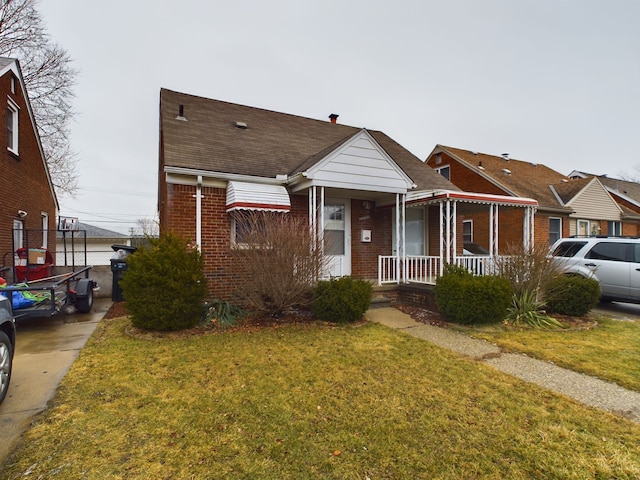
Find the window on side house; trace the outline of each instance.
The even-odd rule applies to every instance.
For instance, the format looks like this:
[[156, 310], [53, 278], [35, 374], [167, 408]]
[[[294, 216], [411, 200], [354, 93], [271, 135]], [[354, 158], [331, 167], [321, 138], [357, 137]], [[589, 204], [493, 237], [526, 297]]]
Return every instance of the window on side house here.
[[41, 215], [42, 240], [42, 247], [46, 249], [48, 248], [48, 215], [46, 212], [42, 212]]
[[450, 166], [445, 166], [434, 169], [441, 175], [445, 178], [445, 179], [450, 180]]
[[17, 154], [18, 152], [18, 114], [19, 110], [17, 105], [13, 101], [9, 100], [8, 104], [7, 113], [7, 148], [11, 151]]
[[13, 241], [14, 251], [20, 248], [24, 247], [24, 225], [22, 220], [13, 220]]
[[471, 220], [464, 220], [463, 223], [463, 239], [464, 243], [472, 243], [473, 241], [473, 221]]
[[608, 223], [607, 234], [610, 236], [620, 236], [622, 235], [621, 222], [617, 221], [609, 221]]
[[549, 217], [549, 245], [553, 245], [556, 241], [562, 238], [562, 222], [560, 218]]

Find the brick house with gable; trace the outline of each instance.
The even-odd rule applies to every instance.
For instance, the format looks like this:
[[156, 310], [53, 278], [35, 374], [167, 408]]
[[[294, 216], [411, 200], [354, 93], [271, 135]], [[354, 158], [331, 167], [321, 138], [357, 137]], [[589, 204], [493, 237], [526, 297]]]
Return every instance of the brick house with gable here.
[[241, 284], [240, 273], [234, 268], [232, 250], [242, 226], [237, 212], [244, 210], [270, 211], [303, 217], [316, 236], [331, 240], [330, 264], [324, 276], [351, 276], [383, 284], [432, 283], [445, 264], [462, 256], [463, 247], [458, 213], [465, 210], [495, 208], [498, 204], [533, 212], [535, 200], [464, 192], [430, 168], [383, 132], [339, 124], [336, 115], [330, 115], [331, 121], [323, 121], [200, 97], [164, 89], [160, 91], [159, 208], [161, 232], [172, 231], [192, 240], [203, 253], [210, 294], [228, 300]]
[[[0, 190], [2, 194], [2, 201], [0, 205], [0, 251], [3, 255], [0, 276], [10, 276], [14, 250], [21, 247], [47, 248], [55, 253], [55, 229], [58, 203], [53, 184], [42, 148], [35, 120], [25, 87], [19, 63], [17, 59], [0, 57], [0, 93], [6, 100], [6, 122], [7, 134], [3, 137], [3, 145], [0, 149]], [[27, 239], [27, 229], [31, 233]]]
[[[425, 163], [463, 190], [537, 199], [537, 205], [533, 225], [534, 243], [550, 245], [560, 238], [575, 235], [616, 234], [632, 235], [636, 232], [638, 218], [631, 215], [617, 204], [608, 190], [597, 177], [572, 179], [542, 164], [512, 159], [507, 154], [500, 156], [489, 155], [473, 151], [437, 145], [428, 157]], [[504, 251], [508, 245], [520, 243], [524, 234], [522, 228], [522, 211], [514, 209], [499, 213], [499, 251]], [[483, 214], [471, 214], [462, 219], [466, 240], [484, 246], [489, 242], [483, 227], [486, 223]]]

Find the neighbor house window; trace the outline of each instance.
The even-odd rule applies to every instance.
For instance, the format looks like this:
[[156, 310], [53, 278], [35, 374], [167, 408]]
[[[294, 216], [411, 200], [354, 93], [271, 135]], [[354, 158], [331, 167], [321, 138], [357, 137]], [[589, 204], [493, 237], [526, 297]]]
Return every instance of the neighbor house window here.
[[562, 238], [562, 223], [561, 218], [555, 218], [551, 217], [549, 220], [549, 245], [553, 245], [556, 241]]
[[13, 241], [14, 251], [24, 246], [24, 225], [22, 220], [13, 220]]
[[434, 169], [441, 175], [445, 178], [445, 179], [450, 180], [450, 166], [445, 166]]
[[42, 211], [41, 216], [42, 240], [42, 247], [46, 249], [47, 247], [48, 249], [48, 222], [49, 218], [47, 213]]
[[7, 113], [7, 146], [9, 150], [17, 154], [18, 152], [18, 112], [19, 110], [17, 106], [13, 101], [9, 100], [8, 104]]
[[610, 236], [620, 236], [622, 235], [621, 222], [617, 221], [609, 221], [608, 224], [607, 234]]
[[464, 243], [472, 243], [473, 241], [473, 221], [471, 220], [464, 220], [463, 223], [463, 239]]

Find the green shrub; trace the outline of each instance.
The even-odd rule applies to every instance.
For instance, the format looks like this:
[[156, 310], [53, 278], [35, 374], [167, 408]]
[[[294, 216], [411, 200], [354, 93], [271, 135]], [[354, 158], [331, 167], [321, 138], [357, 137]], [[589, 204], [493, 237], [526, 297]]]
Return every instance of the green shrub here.
[[149, 330], [178, 330], [193, 327], [201, 321], [203, 304], [206, 294], [206, 280], [203, 274], [203, 259], [199, 251], [189, 245], [188, 241], [171, 233], [166, 233], [155, 239], [151, 239], [151, 245], [139, 249], [127, 258], [127, 268], [124, 272], [120, 284], [134, 326]]
[[369, 307], [371, 301], [372, 287], [370, 283], [363, 280], [355, 280], [349, 277], [343, 277], [326, 281], [320, 281], [315, 287], [313, 292], [312, 309], [314, 315], [323, 320], [335, 322], [354, 322], [363, 318], [364, 314]]
[[548, 316], [544, 308], [546, 305], [544, 301], [539, 301], [535, 292], [531, 292], [523, 291], [520, 295], [514, 294], [512, 298], [512, 304], [507, 310], [506, 322], [516, 326], [525, 326], [548, 329], [557, 328], [562, 328], [562, 324], [554, 318]]
[[544, 293], [547, 306], [549, 311], [561, 314], [575, 316], [581, 316], [586, 314], [598, 304], [601, 293], [598, 281], [592, 278], [588, 278], [577, 275], [561, 275], [549, 283]]
[[435, 294], [435, 300], [440, 312], [447, 320], [458, 323], [466, 324], [501, 322], [505, 318], [511, 299], [512, 292], [509, 282], [504, 278], [493, 276], [474, 276], [463, 269], [458, 267], [445, 269], [444, 275], [436, 279]]

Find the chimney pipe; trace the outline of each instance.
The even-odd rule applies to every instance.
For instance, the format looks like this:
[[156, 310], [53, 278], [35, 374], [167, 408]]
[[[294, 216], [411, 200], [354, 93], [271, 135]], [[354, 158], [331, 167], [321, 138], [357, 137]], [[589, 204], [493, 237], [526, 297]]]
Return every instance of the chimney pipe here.
[[336, 114], [333, 113], [329, 115], [329, 120], [330, 118], [331, 123], [335, 124], [337, 123], [337, 119], [339, 116], [340, 115]]

